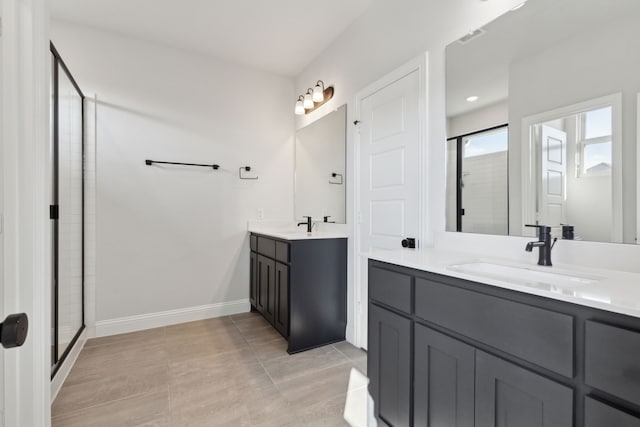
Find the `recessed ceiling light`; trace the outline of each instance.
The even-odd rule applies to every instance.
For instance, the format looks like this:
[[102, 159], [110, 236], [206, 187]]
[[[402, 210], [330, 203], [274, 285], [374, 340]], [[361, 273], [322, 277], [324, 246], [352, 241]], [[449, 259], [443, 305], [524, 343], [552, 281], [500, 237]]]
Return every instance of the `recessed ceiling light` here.
[[515, 11], [523, 7], [526, 3], [526, 1], [523, 2], [516, 6], [511, 9], [511, 11]]
[[477, 96], [470, 96], [466, 98], [466, 101], [469, 102], [474, 102], [478, 100], [480, 98]]

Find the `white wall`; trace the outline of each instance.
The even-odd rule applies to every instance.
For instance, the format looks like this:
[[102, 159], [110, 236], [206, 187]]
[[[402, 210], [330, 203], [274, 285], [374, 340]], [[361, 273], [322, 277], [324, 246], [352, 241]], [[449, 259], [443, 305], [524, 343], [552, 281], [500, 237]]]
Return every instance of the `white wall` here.
[[[290, 79], [143, 41], [62, 22], [52, 22], [52, 38], [85, 93], [95, 94], [96, 186], [96, 253], [95, 316], [98, 324], [139, 315], [240, 302], [232, 306], [248, 308], [249, 263], [246, 224], [247, 220], [254, 219], [258, 208], [264, 209], [266, 219], [293, 219], [293, 83]], [[146, 158], [157, 160], [221, 164], [221, 170], [150, 166], [143, 164]], [[238, 167], [250, 165], [260, 178], [256, 181], [239, 181]]]
[[508, 101], [504, 101], [474, 110], [467, 113], [452, 117], [447, 120], [447, 138], [455, 137], [501, 125], [507, 124], [509, 120], [508, 105]]

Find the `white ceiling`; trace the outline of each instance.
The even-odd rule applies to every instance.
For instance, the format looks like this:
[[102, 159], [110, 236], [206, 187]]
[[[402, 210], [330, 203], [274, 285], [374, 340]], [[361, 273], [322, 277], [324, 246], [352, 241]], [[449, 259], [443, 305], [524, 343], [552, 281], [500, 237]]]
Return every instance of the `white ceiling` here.
[[347, 27], [366, 11], [373, 0], [137, 0], [50, 0], [52, 17], [164, 44], [178, 48], [208, 55], [260, 69], [290, 76], [295, 76], [338, 37]]
[[[513, 12], [509, 12], [483, 27], [486, 33], [464, 45], [456, 41], [447, 47], [446, 52], [447, 117], [451, 118], [508, 99], [509, 68], [512, 62], [539, 53], [564, 40], [578, 37], [582, 34], [604, 26], [631, 20], [634, 26], [640, 13], [640, 0], [528, 0], [524, 7]], [[480, 96], [479, 101], [467, 103], [466, 98], [472, 95]]]

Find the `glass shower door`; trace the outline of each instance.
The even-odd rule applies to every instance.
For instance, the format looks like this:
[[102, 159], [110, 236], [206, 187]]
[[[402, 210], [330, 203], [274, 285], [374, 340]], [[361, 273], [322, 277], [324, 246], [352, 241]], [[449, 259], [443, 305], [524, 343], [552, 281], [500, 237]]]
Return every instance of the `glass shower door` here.
[[53, 221], [53, 243], [54, 247], [53, 322], [54, 329], [52, 362], [54, 374], [74, 344], [84, 327], [83, 290], [83, 175], [83, 96], [64, 64], [53, 48], [52, 104], [53, 142], [52, 147], [53, 169], [53, 183], [51, 217]]

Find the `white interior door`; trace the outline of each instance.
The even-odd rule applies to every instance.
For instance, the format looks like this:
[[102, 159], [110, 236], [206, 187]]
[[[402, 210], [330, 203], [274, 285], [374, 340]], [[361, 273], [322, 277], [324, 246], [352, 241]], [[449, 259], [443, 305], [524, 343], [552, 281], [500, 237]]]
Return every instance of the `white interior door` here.
[[[4, 261], [4, 235], [3, 231], [4, 205], [4, 180], [3, 165], [4, 161], [3, 150], [2, 137], [0, 137], [0, 271], [5, 272]], [[0, 348], [0, 386], [0, 414], [0, 427], [4, 427], [4, 407], [5, 403], [4, 392], [4, 353]], [[3, 69], [2, 65], [4, 61], [3, 54], [3, 40], [0, 25], [0, 99], [4, 99], [3, 82], [4, 84], [3, 73]], [[4, 272], [0, 276], [0, 295], [4, 301]], [[3, 103], [0, 102], [0, 128], [3, 128]], [[5, 319], [4, 304], [0, 304], [0, 320]], [[2, 21], [3, 8], [0, 7], [0, 24]]]
[[538, 220], [539, 224], [547, 225], [551, 226], [555, 235], [561, 235], [561, 224], [566, 222], [566, 186], [567, 158], [566, 154], [567, 134], [562, 131], [546, 125], [541, 125], [541, 171], [540, 202]]
[[3, 412], [0, 423], [8, 427], [19, 426], [46, 426], [50, 424], [50, 341], [49, 337], [50, 315], [50, 244], [48, 211], [50, 178], [49, 135], [49, 80], [48, 25], [47, 0], [1, 0], [0, 5], [1, 30], [0, 85], [0, 218], [0, 264], [0, 320], [4, 320], [6, 314], [26, 313], [29, 319], [29, 328], [26, 341], [22, 347], [7, 349], [0, 347], [0, 408]]
[[372, 249], [402, 249], [402, 239], [409, 237], [419, 238], [419, 211], [420, 105], [420, 70], [415, 70], [361, 99], [359, 107], [360, 158], [359, 231], [358, 281], [359, 285], [359, 322], [358, 341], [361, 347], [367, 348], [367, 268], [368, 262], [367, 253]]

